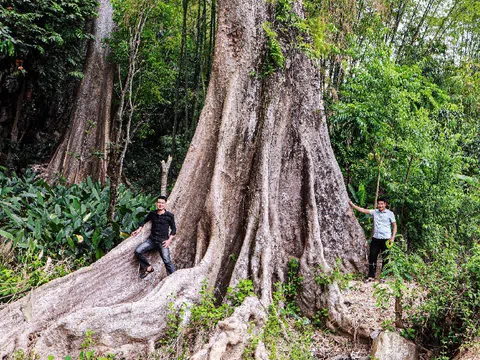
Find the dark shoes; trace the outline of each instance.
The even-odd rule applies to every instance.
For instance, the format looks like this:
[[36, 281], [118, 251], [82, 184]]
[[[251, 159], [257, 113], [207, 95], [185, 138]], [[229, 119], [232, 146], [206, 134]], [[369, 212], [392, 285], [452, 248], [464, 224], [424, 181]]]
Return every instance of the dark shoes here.
[[142, 279], [144, 278], [149, 274], [153, 272], [154, 272], [154, 268], [152, 266], [148, 266], [146, 270], [140, 273], [140, 278]]

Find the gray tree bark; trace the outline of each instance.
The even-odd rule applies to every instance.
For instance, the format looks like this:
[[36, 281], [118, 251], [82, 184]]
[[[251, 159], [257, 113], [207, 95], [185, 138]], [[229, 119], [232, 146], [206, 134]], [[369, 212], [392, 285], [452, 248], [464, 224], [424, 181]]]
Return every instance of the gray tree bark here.
[[[0, 356], [20, 347], [28, 347], [40, 354], [60, 356], [76, 353], [87, 329], [93, 330], [100, 348], [114, 350], [130, 358], [139, 353], [153, 350], [155, 342], [162, 337], [166, 327], [167, 305], [191, 304], [197, 300], [204, 280], [224, 291], [246, 277], [252, 279], [261, 304], [267, 307], [271, 302], [274, 283], [285, 280], [287, 263], [293, 257], [300, 260], [300, 274], [304, 279], [298, 302], [306, 315], [312, 315], [320, 308], [328, 307], [330, 325], [349, 330], [351, 326], [337, 286], [319, 287], [313, 279], [317, 267], [329, 272], [337, 258], [341, 259], [344, 270], [365, 270], [364, 235], [350, 208], [342, 176], [332, 151], [323, 112], [318, 73], [306, 55], [292, 46], [286, 57], [285, 69], [265, 78], [251, 76], [253, 70], [260, 74], [264, 62], [266, 41], [263, 24], [272, 17], [272, 3], [253, 0], [224, 0], [219, 3], [218, 27], [212, 74], [205, 105], [193, 140], [169, 201], [178, 223], [177, 239], [172, 245], [173, 260], [180, 270], [167, 277], [155, 254], [153, 262], [157, 270], [145, 280], [139, 280], [133, 253], [135, 246], [146, 237], [146, 233], [125, 241], [93, 265], [45, 285], [34, 291], [27, 297], [0, 310]], [[302, 12], [297, 2], [295, 11]], [[243, 319], [248, 309], [242, 308]], [[249, 310], [255, 315], [255, 305]]]
[[109, 0], [101, 0], [98, 12], [98, 16], [93, 22], [93, 34], [95, 38], [89, 46], [84, 72], [85, 77], [81, 81], [70, 126], [66, 132], [62, 141], [51, 159], [47, 169], [48, 175], [52, 180], [59, 175], [65, 177], [68, 183], [78, 183], [90, 176], [105, 183], [107, 168], [107, 148], [109, 140], [111, 121], [110, 109], [113, 86], [113, 67], [107, 60], [109, 50], [104, 43], [104, 39], [108, 37], [113, 29], [113, 10]]
[[166, 196], [167, 196], [167, 187], [168, 175], [169, 171], [172, 161], [172, 157], [173, 156], [169, 155], [166, 162], [163, 159], [161, 162], [162, 171], [161, 182], [161, 195]]

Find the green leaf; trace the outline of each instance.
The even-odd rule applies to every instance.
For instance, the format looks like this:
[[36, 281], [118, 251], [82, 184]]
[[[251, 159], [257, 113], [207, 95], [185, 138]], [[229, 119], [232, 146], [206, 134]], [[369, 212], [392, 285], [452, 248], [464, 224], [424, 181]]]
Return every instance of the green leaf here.
[[13, 241], [14, 240], [14, 236], [10, 233], [6, 231], [0, 229], [0, 235], [8, 239]]
[[67, 241], [70, 246], [72, 250], [75, 250], [76, 248], [75, 244], [72, 239], [71, 237], [67, 237]]
[[100, 238], [100, 230], [98, 229], [96, 229], [92, 237], [92, 244], [94, 249], [96, 249], [98, 246]]
[[62, 228], [58, 233], [56, 237], [55, 241], [58, 245], [59, 244], [63, 241], [61, 241], [64, 236], [64, 231]]
[[91, 190], [92, 192], [96, 198], [96, 199], [100, 201], [100, 197], [96, 188], [94, 187], [93, 186]]
[[37, 198], [40, 205], [44, 206], [45, 204], [43, 196], [41, 192], [39, 191], [37, 191]]
[[13, 187], [6, 187], [2, 189], [1, 188], [0, 195], [5, 195], [9, 193], [9, 192], [13, 190]]
[[25, 221], [17, 215], [12, 213], [12, 212], [5, 207], [3, 207], [4, 212], [6, 213], [8, 217], [12, 220], [17, 227], [24, 227], [25, 223]]
[[353, 198], [355, 202], [355, 203], [359, 203], [359, 201], [355, 190], [352, 184], [348, 184], [348, 188], [350, 192], [350, 193]]
[[34, 235], [35, 238], [39, 240], [43, 239], [42, 238], [42, 228], [39, 221], [38, 220], [35, 224]]

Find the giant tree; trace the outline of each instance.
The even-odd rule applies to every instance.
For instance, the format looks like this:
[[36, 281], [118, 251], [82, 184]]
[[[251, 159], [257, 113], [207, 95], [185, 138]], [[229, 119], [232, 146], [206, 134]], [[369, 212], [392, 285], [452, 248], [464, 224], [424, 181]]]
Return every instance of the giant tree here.
[[93, 34], [95, 38], [89, 45], [83, 78], [79, 88], [74, 106], [73, 117], [63, 139], [49, 163], [48, 172], [50, 176], [60, 175], [66, 178], [69, 183], [77, 183], [84, 180], [89, 176], [104, 182], [106, 178], [107, 168], [107, 148], [110, 141], [111, 114], [110, 110], [113, 86], [113, 69], [107, 60], [109, 49], [104, 45], [104, 40], [109, 37], [114, 25], [113, 20], [113, 10], [109, 0], [101, 0], [98, 10], [98, 16], [93, 22]]
[[[133, 253], [135, 246], [146, 237], [146, 233], [128, 239], [93, 265], [39, 288], [23, 299], [0, 310], [0, 341], [1, 355], [11, 352], [17, 347], [30, 347], [40, 354], [63, 355], [76, 352], [87, 328], [93, 330], [101, 347], [121, 352], [128, 357], [153, 348], [166, 329], [167, 306], [171, 302], [174, 307], [195, 302], [204, 281], [224, 292], [227, 286], [246, 278], [252, 279], [260, 302], [266, 306], [271, 303], [274, 283], [285, 279], [286, 263], [293, 257], [299, 259], [300, 274], [304, 279], [297, 301], [306, 315], [313, 315], [317, 309], [328, 307], [330, 325], [342, 326], [347, 332], [350, 325], [337, 285], [319, 286], [312, 280], [316, 268], [327, 272], [339, 257], [344, 270], [364, 269], [363, 233], [347, 203], [347, 195], [340, 170], [334, 158], [323, 113], [318, 74], [311, 61], [295, 44], [297, 27], [285, 28], [289, 19], [302, 20], [302, 3], [224, 0], [219, 3], [218, 25], [211, 81], [198, 126], [170, 199], [171, 209], [178, 221], [177, 239], [172, 248], [178, 271], [165, 278], [163, 270], [155, 272], [147, 282], [139, 280]], [[245, 311], [253, 314], [258, 310], [247, 301]], [[279, 20], [279, 4], [288, 15]]]

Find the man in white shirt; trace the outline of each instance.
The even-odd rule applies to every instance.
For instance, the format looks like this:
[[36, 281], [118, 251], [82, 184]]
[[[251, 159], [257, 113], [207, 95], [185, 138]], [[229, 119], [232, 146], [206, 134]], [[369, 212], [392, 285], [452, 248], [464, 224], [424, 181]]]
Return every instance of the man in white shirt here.
[[377, 202], [377, 209], [365, 209], [355, 205], [349, 200], [349, 205], [360, 212], [373, 216], [374, 222], [374, 234], [370, 246], [369, 259], [368, 257], [369, 264], [368, 279], [374, 279], [377, 267], [377, 259], [379, 254], [382, 253], [383, 262], [382, 267], [387, 261], [384, 253], [387, 249], [387, 242], [389, 247], [392, 245], [397, 231], [397, 226], [394, 213], [386, 208], [387, 203], [385, 198], [379, 198]]

